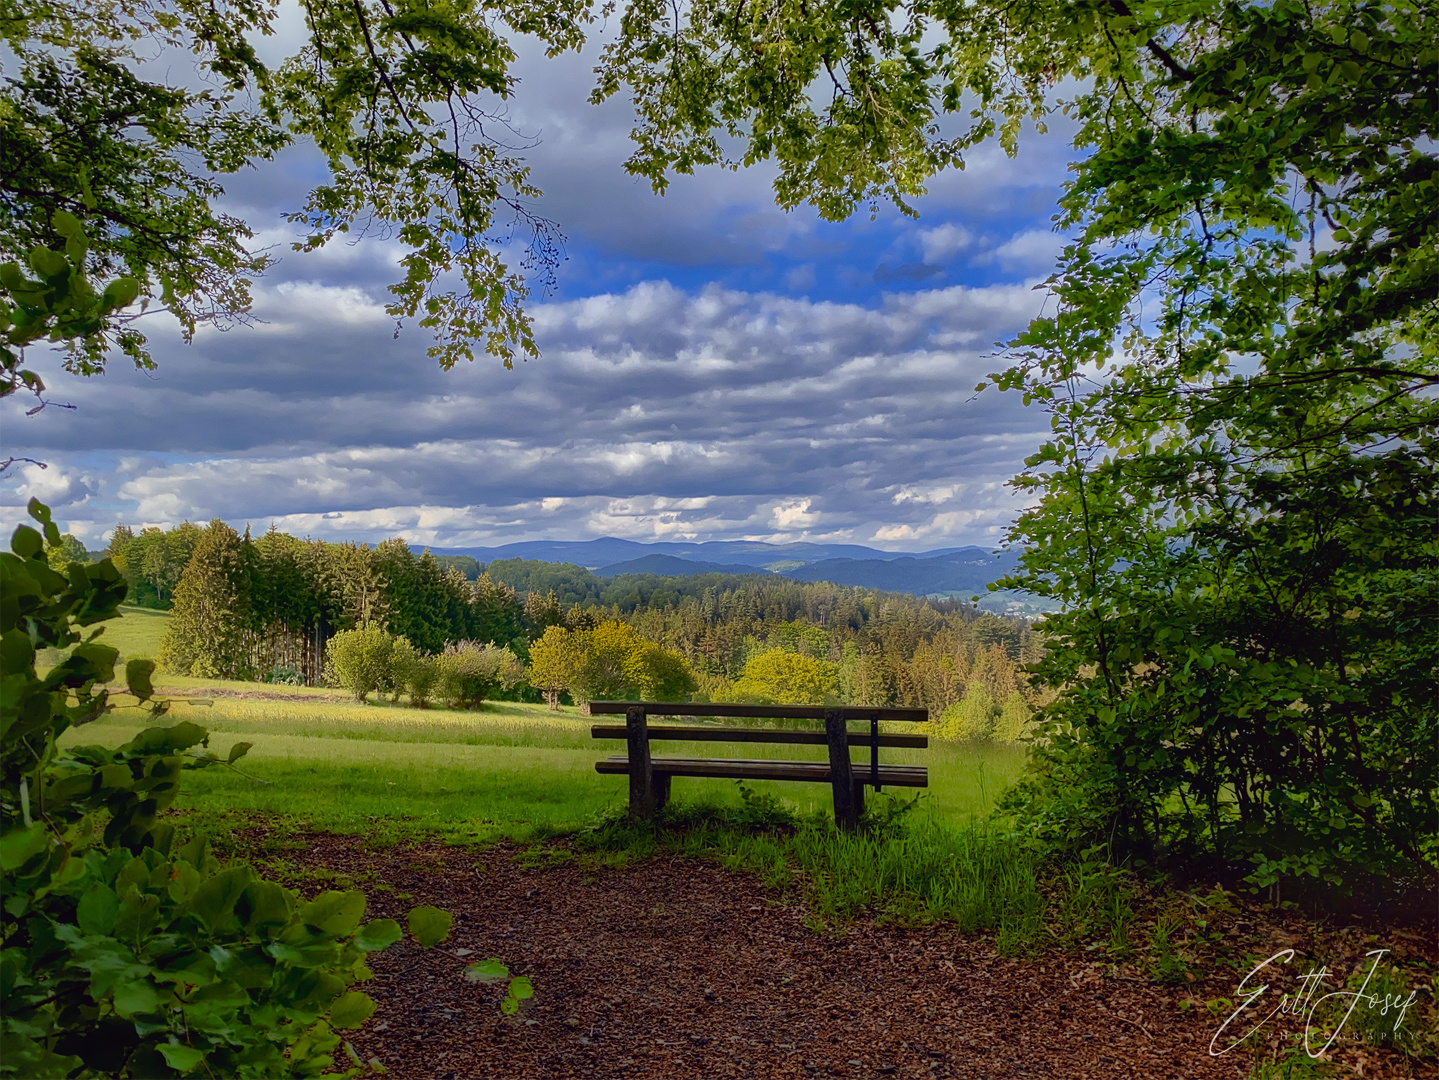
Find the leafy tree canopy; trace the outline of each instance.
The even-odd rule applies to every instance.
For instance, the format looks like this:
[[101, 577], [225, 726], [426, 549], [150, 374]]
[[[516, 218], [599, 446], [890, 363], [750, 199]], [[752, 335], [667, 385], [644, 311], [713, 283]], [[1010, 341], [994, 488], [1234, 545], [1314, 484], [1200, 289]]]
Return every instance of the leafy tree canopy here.
[[[377, 232], [401, 243], [403, 277], [393, 285], [389, 312], [399, 320], [416, 319], [436, 335], [431, 352], [446, 369], [480, 346], [509, 363], [536, 350], [522, 308], [526, 269], [550, 274], [558, 257], [558, 234], [532, 207], [536, 191], [504, 125], [502, 107], [515, 88], [508, 34], [534, 35], [554, 53], [579, 45], [590, 14], [586, 0], [433, 5], [415, 0], [308, 0], [303, 5], [305, 31], [295, 52], [273, 65], [262, 61], [254, 43], [274, 32], [275, 0], [138, 0], [17, 0], [0, 11], [0, 39], [6, 52], [0, 115], [0, 260], [27, 266], [32, 250], [63, 250], [83, 226], [91, 240], [85, 271], [118, 283], [80, 315], [97, 324], [54, 337], [67, 342], [69, 371], [88, 374], [103, 370], [108, 351], [119, 350], [147, 369], [154, 365], [136, 318], [147, 310], [169, 310], [189, 337], [201, 323], [245, 320], [253, 281], [272, 257], [253, 245], [250, 226], [217, 208], [224, 177], [302, 140], [318, 148], [330, 172], [289, 214], [307, 234], [294, 247], [310, 251], [340, 236]], [[516, 231], [530, 241], [519, 267], [507, 264], [499, 245]], [[29, 382], [8, 364], [1, 396]], [[44, 280], [64, 269], [53, 259], [35, 269]], [[436, 283], [446, 275], [460, 279], [455, 289]]]
[[1074, 123], [1076, 159], [1056, 220], [1073, 238], [1049, 283], [1049, 308], [1012, 346], [1013, 367], [993, 379], [1050, 412], [1054, 433], [1017, 482], [1038, 498], [1012, 533], [1028, 550], [1016, 585], [1062, 601], [1064, 612], [1046, 622], [1049, 652], [1037, 675], [1057, 693], [1033, 786], [1017, 803], [1052, 840], [1203, 850], [1251, 870], [1258, 884], [1311, 876], [1337, 883], [1358, 869], [1400, 882], [1435, 873], [1436, 633], [1427, 611], [1439, 573], [1433, 534], [1438, 396], [1439, 170], [1434, 151], [1439, 102], [1439, 36], [1433, 5], [1409, 1], [1049, 0], [755, 6], [704, 0], [687, 5], [631, 4], [603, 66], [598, 97], [635, 87], [641, 118], [630, 168], [656, 183], [701, 164], [777, 161], [779, 203], [809, 202], [833, 219], [883, 197], [905, 206], [929, 177], [990, 136], [1012, 151], [1024, 124], [1061, 110]]

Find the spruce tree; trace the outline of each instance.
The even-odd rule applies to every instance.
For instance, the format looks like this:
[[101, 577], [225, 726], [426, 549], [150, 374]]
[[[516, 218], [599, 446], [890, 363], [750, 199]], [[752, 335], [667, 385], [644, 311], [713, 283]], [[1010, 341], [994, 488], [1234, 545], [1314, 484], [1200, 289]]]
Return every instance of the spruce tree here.
[[177, 673], [205, 678], [254, 679], [255, 673], [251, 655], [255, 634], [250, 571], [251, 555], [247, 544], [235, 530], [217, 518], [202, 533], [176, 588], [172, 616], [161, 645], [160, 658], [164, 665]]

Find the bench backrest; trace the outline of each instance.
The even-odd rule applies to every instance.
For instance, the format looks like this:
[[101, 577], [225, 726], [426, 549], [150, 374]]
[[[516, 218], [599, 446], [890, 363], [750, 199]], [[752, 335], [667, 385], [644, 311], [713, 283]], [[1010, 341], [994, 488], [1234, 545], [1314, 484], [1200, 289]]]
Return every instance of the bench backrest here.
[[[726, 703], [591, 701], [586, 708], [591, 715], [626, 715], [626, 725], [593, 725], [592, 738], [626, 738], [631, 762], [647, 773], [649, 766], [649, 740], [660, 739], [829, 745], [832, 766], [845, 774], [841, 779], [847, 785], [850, 771], [848, 752], [849, 746], [870, 746], [870, 782], [879, 790], [879, 747], [926, 748], [928, 736], [880, 734], [880, 721], [924, 722], [928, 719], [928, 709], [916, 708], [836, 706], [781, 706]], [[649, 727], [648, 717], [654, 715], [712, 718], [766, 718], [823, 720], [824, 731], [787, 731], [706, 727]], [[849, 720], [867, 720], [871, 727], [869, 733], [850, 733], [845, 726]]]
[[793, 706], [716, 703], [610, 701], [591, 701], [586, 708], [591, 715], [625, 715], [632, 708], [642, 708], [648, 716], [680, 716], [703, 717], [801, 719], [825, 720], [836, 714], [843, 720], [924, 722], [928, 720], [928, 710], [923, 708], [841, 706]]

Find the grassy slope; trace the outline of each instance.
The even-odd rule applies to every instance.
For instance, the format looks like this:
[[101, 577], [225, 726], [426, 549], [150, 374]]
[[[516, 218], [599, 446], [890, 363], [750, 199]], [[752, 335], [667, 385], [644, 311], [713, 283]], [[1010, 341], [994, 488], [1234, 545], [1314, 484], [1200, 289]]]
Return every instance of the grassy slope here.
[[[284, 699], [175, 699], [164, 723], [190, 720], [210, 730], [214, 747], [222, 751], [238, 740], [255, 744], [239, 769], [213, 769], [187, 776], [183, 799], [186, 804], [264, 814], [294, 815], [331, 829], [366, 830], [380, 820], [463, 835], [525, 834], [577, 827], [625, 800], [624, 778], [595, 774], [595, 760], [623, 750], [622, 742], [590, 738], [590, 719], [569, 708], [556, 714], [539, 705], [499, 702], [476, 714], [326, 701], [297, 690], [266, 687], [281, 692]], [[936, 819], [954, 821], [985, 811], [1022, 764], [1022, 751], [1013, 747], [970, 749], [939, 743], [928, 751], [886, 751], [886, 761], [928, 765], [931, 783], [921, 808]], [[822, 758], [824, 747], [674, 743], [662, 751], [674, 756]], [[147, 725], [146, 717], [123, 710], [67, 736], [66, 741], [116, 745]], [[753, 784], [806, 812], [830, 805], [825, 785], [769, 782]], [[675, 783], [676, 799], [738, 803], [737, 786], [731, 781], [684, 778]]]
[[[595, 760], [623, 750], [623, 743], [590, 738], [591, 719], [570, 708], [556, 713], [536, 704], [496, 703], [477, 713], [337, 701], [334, 691], [188, 678], [160, 672], [156, 682], [173, 705], [163, 722], [193, 721], [211, 732], [213, 748], [224, 749], [241, 740], [255, 744], [239, 769], [212, 769], [187, 775], [180, 805], [261, 815], [293, 815], [315, 825], [346, 831], [411, 826], [463, 836], [526, 835], [575, 828], [625, 801], [624, 779], [594, 773]], [[938, 821], [957, 821], [985, 811], [1022, 766], [1023, 752], [1014, 746], [973, 749], [938, 743], [928, 751], [886, 750], [886, 762], [928, 765], [931, 784], [920, 807]], [[155, 656], [170, 613], [125, 606], [122, 617], [107, 624], [102, 639], [126, 656]], [[658, 750], [668, 756], [823, 759], [825, 748], [757, 744], [673, 743]], [[122, 709], [101, 721], [67, 734], [65, 741], [117, 745], [150, 724], [143, 713]], [[753, 789], [774, 794], [802, 813], [829, 807], [825, 785], [760, 782]], [[684, 778], [675, 783], [676, 800], [737, 804], [737, 786], [731, 781]], [[267, 698], [205, 698], [210, 689], [267, 694]]]
[[170, 612], [126, 606], [120, 609], [121, 617], [105, 623], [101, 641], [117, 649], [122, 657], [153, 657], [157, 655], [161, 638], [170, 618]]

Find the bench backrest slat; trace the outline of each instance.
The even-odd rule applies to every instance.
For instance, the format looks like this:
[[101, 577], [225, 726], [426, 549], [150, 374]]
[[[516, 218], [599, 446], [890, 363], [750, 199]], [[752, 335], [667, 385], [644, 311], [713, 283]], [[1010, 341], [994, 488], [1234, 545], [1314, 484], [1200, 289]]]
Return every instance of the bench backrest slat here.
[[[744, 729], [713, 726], [695, 727], [647, 726], [649, 740], [677, 740], [701, 742], [737, 742], [824, 745], [828, 742], [824, 731], [789, 731], [769, 729]], [[877, 745], [884, 747], [920, 749], [927, 748], [929, 743], [928, 737], [923, 735], [880, 734]], [[623, 739], [627, 737], [627, 727], [623, 725], [593, 725], [592, 737], [600, 739]], [[849, 746], [870, 746], [870, 734], [850, 732], [848, 736]]]
[[881, 721], [923, 722], [928, 720], [928, 709], [919, 708], [837, 706], [833, 707], [813, 706], [748, 705], [714, 703], [591, 701], [586, 710], [592, 715], [625, 715], [630, 708], [643, 707], [647, 716], [669, 716], [797, 719], [824, 720], [830, 712], [840, 713], [846, 721], [868, 721], [876, 718]]

